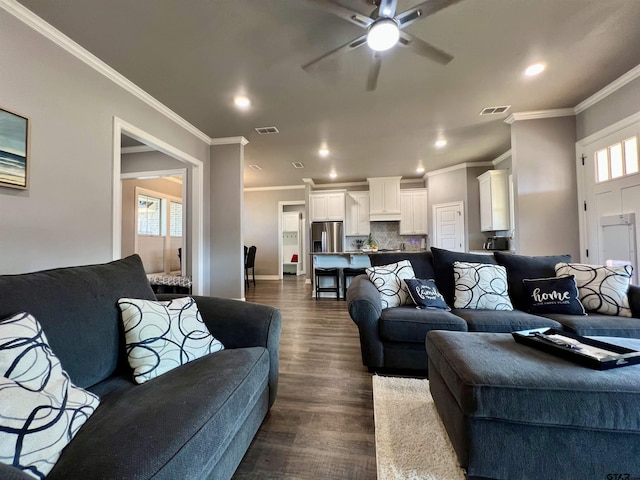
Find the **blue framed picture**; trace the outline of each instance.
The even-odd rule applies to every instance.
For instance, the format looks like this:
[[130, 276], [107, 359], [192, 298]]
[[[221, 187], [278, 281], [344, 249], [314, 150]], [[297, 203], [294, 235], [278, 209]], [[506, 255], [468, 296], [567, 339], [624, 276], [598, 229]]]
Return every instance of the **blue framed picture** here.
[[27, 189], [28, 185], [28, 119], [15, 113], [0, 108], [0, 187], [7, 187], [21, 189]]

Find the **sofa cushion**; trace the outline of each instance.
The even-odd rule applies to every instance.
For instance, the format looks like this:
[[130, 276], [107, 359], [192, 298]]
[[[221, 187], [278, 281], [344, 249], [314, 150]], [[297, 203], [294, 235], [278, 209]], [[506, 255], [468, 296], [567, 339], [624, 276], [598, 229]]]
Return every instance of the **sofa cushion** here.
[[421, 310], [417, 309], [412, 306], [406, 306], [383, 310], [378, 326], [380, 338], [386, 341], [395, 342], [424, 343], [428, 331], [435, 330], [444, 330], [467, 331], [467, 324], [463, 319], [445, 310]]
[[513, 310], [508, 293], [506, 270], [503, 266], [479, 263], [455, 262], [453, 266], [454, 270], [454, 284], [455, 288], [454, 307], [472, 309], [505, 310]]
[[632, 316], [627, 293], [631, 280], [633, 269], [631, 265], [617, 266], [605, 266], [570, 263], [558, 263], [556, 267], [556, 275], [575, 275], [580, 299], [587, 311], [610, 315], [614, 315], [628, 317]]
[[[141, 385], [136, 385], [122, 376], [116, 376], [93, 387], [92, 391], [102, 395], [101, 406], [65, 450], [47, 480], [78, 478], [133, 478], [142, 479], [215, 478], [211, 471], [228, 449], [247, 420], [254, 427], [248, 435], [249, 442], [268, 409], [268, 387], [267, 382], [270, 364], [268, 351], [260, 346], [237, 349], [227, 349], [183, 365]], [[257, 408], [261, 415], [251, 416]]]
[[400, 262], [382, 266], [367, 268], [366, 271], [369, 278], [379, 292], [382, 306], [382, 308], [390, 308], [411, 303], [411, 299], [406, 285], [402, 280], [408, 278], [416, 278], [413, 269], [408, 260], [401, 260]]
[[49, 345], [40, 325], [32, 315], [21, 313], [0, 322], [0, 413], [0, 461], [13, 466], [37, 478], [42, 478], [50, 471], [65, 447], [73, 438], [99, 404], [98, 397], [73, 385]]
[[436, 274], [435, 279], [437, 285], [445, 300], [450, 306], [454, 305], [454, 294], [455, 296], [453, 265], [456, 262], [482, 263], [487, 264], [496, 264], [496, 261], [492, 255], [474, 254], [451, 251], [434, 247], [431, 247], [433, 258], [434, 269]]
[[418, 309], [443, 309], [449, 311], [450, 307], [446, 304], [433, 279], [419, 279], [403, 279], [407, 287], [411, 299]]
[[467, 323], [469, 332], [495, 332], [500, 333], [531, 329], [544, 327], [562, 329], [561, 324], [549, 318], [530, 314], [519, 310], [506, 311], [463, 309], [454, 309], [450, 312], [464, 319]]
[[523, 282], [524, 289], [529, 298], [529, 305], [528, 312], [536, 314], [553, 313], [573, 315], [586, 315], [584, 308], [578, 297], [578, 292], [574, 275], [535, 279], [524, 279]]
[[434, 278], [436, 275], [433, 264], [433, 257], [431, 251], [426, 251], [424, 252], [384, 252], [372, 254], [369, 255], [371, 266], [380, 266], [398, 262], [404, 260], [409, 260], [417, 278]]
[[640, 338], [640, 319], [636, 318], [614, 316], [595, 313], [590, 313], [585, 316], [581, 316], [561, 314], [543, 314], [544, 316], [560, 323], [567, 331], [584, 336], [612, 336], [617, 337]]
[[543, 256], [531, 256], [519, 255], [497, 251], [493, 253], [498, 264], [502, 265], [506, 268], [508, 281], [509, 293], [514, 308], [527, 311], [529, 304], [529, 299], [524, 289], [523, 282], [524, 279], [532, 279], [552, 277], [556, 277], [555, 264], [563, 262], [571, 262], [571, 255]]
[[155, 296], [148, 282], [140, 257], [134, 255], [127, 258], [104, 264], [56, 269], [26, 274], [0, 276], [0, 290], [2, 297], [0, 304], [0, 318], [26, 311], [37, 318], [48, 338], [52, 349], [75, 385], [86, 388], [105, 379], [115, 371], [120, 359], [122, 368], [127, 368], [117, 300], [123, 297], [132, 297], [154, 300]]
[[208, 354], [222, 350], [225, 346], [212, 336], [203, 321], [194, 298], [185, 297], [166, 301], [155, 301], [124, 298], [119, 300], [118, 304], [122, 312], [128, 362], [133, 369], [133, 378], [139, 385], [172, 369]]

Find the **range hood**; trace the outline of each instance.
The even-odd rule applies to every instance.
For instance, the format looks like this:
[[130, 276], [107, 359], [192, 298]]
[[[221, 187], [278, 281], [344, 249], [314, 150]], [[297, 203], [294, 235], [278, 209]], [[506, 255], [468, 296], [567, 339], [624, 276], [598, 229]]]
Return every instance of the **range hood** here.
[[397, 221], [401, 221], [401, 216], [400, 212], [396, 213], [382, 213], [370, 214], [369, 218], [370, 222], [380, 222]]

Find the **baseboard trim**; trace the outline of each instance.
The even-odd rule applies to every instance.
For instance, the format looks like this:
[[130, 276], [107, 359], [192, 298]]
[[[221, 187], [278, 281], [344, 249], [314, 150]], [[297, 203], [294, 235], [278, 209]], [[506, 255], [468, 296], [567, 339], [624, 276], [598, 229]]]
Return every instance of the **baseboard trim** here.
[[258, 280], [280, 280], [280, 277], [277, 275], [255, 275], [255, 279]]

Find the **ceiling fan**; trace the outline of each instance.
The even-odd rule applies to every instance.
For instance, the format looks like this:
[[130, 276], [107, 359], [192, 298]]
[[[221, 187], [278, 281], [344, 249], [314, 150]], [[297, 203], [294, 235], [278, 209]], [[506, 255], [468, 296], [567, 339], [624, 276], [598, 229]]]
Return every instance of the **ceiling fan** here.
[[382, 62], [381, 52], [389, 49], [397, 44], [408, 49], [428, 59], [444, 65], [448, 64], [453, 59], [451, 55], [402, 30], [410, 25], [460, 1], [461, 0], [432, 0], [424, 1], [406, 11], [396, 14], [398, 0], [366, 0], [368, 4], [372, 4], [376, 7], [370, 16], [361, 13], [343, 6], [332, 0], [311, 0], [333, 14], [362, 28], [367, 29], [367, 33], [313, 60], [302, 67], [306, 71], [329, 58], [360, 47], [366, 44], [373, 50], [373, 57], [367, 80], [367, 90], [372, 91], [376, 89], [379, 74]]

